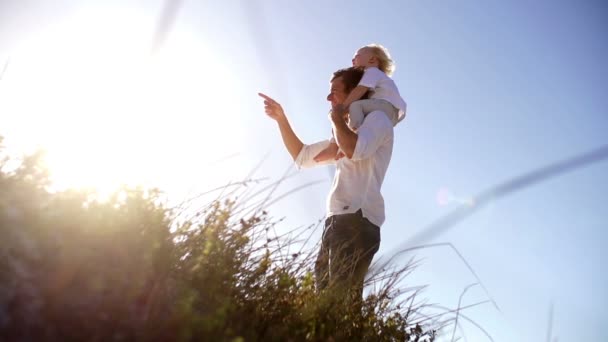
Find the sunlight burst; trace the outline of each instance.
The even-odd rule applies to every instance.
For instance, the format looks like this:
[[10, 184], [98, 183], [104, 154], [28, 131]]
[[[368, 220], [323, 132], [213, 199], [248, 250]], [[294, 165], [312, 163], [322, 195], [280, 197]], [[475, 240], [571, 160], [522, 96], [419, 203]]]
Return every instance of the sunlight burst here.
[[85, 187], [106, 193], [123, 184], [187, 188], [195, 178], [210, 181], [221, 176], [230, 177], [230, 172], [209, 166], [214, 162], [235, 153], [240, 145], [237, 122], [227, 114], [241, 112], [229, 91], [233, 76], [217, 55], [190, 31], [176, 29], [158, 55], [149, 55], [149, 38], [152, 34], [153, 20], [129, 13], [112, 18], [112, 26], [108, 28], [108, 13], [96, 11], [64, 23], [25, 43], [11, 58], [11, 65], [0, 85], [0, 113], [6, 142], [22, 153], [41, 147], [47, 151], [47, 162], [56, 188]]

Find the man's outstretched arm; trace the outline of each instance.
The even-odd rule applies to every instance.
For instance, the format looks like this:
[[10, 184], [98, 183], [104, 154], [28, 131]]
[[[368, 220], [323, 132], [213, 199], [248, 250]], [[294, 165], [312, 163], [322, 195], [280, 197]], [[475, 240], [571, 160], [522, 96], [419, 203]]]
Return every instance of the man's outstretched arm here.
[[277, 122], [284, 145], [292, 157], [293, 160], [295, 161], [304, 145], [302, 141], [297, 136], [291, 127], [281, 105], [273, 99], [266, 95], [261, 93], [257, 94], [264, 99], [265, 111], [267, 115]]

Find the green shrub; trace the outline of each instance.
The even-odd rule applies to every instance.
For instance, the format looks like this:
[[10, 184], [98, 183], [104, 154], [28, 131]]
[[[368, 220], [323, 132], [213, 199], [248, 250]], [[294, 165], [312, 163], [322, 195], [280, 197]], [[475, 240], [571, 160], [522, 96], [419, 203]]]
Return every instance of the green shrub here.
[[[295, 239], [271, 234], [275, 224], [261, 208], [247, 209], [247, 205], [232, 198], [223, 197], [211, 202], [186, 219], [180, 210], [166, 208], [160, 191], [129, 188], [120, 189], [107, 201], [98, 201], [93, 193], [82, 191], [50, 192], [47, 174], [37, 161], [37, 156], [25, 158], [17, 167], [10, 168], [6, 158], [0, 166], [0, 340], [15, 341], [356, 341], [433, 341], [436, 333], [408, 323], [417, 309], [396, 301], [395, 281], [379, 281], [379, 289], [357, 304], [343, 301], [330, 292], [318, 294], [315, 289], [312, 267], [315, 256], [315, 248], [287, 254], [288, 246], [295, 246]], [[396, 279], [397, 275], [384, 274], [376, 279]]]

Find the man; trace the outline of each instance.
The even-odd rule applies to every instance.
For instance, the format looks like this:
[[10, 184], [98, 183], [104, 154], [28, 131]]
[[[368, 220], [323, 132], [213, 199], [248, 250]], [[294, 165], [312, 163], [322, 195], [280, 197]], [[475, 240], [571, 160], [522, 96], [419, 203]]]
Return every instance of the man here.
[[332, 104], [332, 110], [329, 115], [336, 141], [345, 158], [315, 162], [314, 157], [329, 145], [329, 140], [322, 141], [309, 145], [304, 144], [297, 136], [291, 127], [281, 105], [271, 98], [263, 94], [258, 94], [264, 98], [265, 113], [277, 122], [285, 146], [299, 168], [304, 168], [335, 163], [336, 171], [327, 202], [327, 215], [322, 240], [322, 244], [316, 264], [316, 278], [319, 290], [332, 286], [345, 287], [355, 291], [356, 297], [361, 298], [365, 274], [380, 243], [380, 227], [385, 220], [384, 203], [380, 190], [390, 161], [393, 147], [393, 125], [384, 113], [377, 111], [370, 113], [356, 132], [351, 131], [347, 124], [348, 114], [344, 112], [341, 105], [350, 93], [358, 84], [363, 74], [363, 70], [352, 67], [336, 71], [330, 81], [331, 87], [327, 100]]

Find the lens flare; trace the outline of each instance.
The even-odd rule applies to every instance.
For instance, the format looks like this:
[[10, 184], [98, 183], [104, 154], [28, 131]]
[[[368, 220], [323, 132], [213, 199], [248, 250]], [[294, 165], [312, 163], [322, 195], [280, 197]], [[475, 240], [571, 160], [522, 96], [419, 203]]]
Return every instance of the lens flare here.
[[471, 207], [475, 205], [475, 199], [469, 196], [462, 197], [454, 195], [450, 189], [446, 187], [441, 187], [437, 192], [436, 197], [436, 201], [439, 206], [445, 206], [452, 203], [457, 203], [455, 204]]
[[436, 199], [439, 206], [445, 206], [449, 204], [452, 200], [453, 196], [451, 192], [448, 188], [442, 187], [444, 188], [440, 188], [438, 192], [437, 191]]

